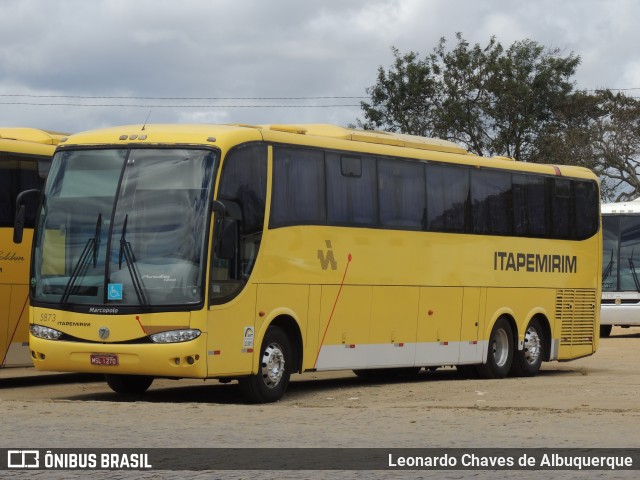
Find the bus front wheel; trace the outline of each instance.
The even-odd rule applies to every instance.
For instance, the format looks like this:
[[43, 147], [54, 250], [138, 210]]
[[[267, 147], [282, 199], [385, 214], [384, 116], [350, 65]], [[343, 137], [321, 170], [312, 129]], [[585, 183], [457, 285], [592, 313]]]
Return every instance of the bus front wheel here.
[[151, 385], [155, 377], [150, 376], [129, 375], [105, 374], [106, 381], [110, 388], [115, 392], [121, 394], [140, 394], [145, 392]]
[[514, 343], [512, 329], [508, 321], [504, 318], [499, 318], [496, 322], [490, 334], [487, 359], [486, 363], [477, 366], [478, 373], [482, 378], [495, 379], [506, 377], [510, 371], [512, 365], [514, 348], [513, 347]]
[[520, 376], [533, 376], [537, 374], [540, 369], [542, 363], [545, 345], [544, 342], [544, 334], [540, 322], [534, 318], [529, 323], [525, 332], [523, 350], [515, 352], [513, 363], [513, 374]]
[[292, 364], [292, 351], [288, 337], [282, 329], [276, 326], [271, 326], [266, 331], [260, 352], [260, 363], [258, 373], [239, 379], [239, 384], [243, 394], [250, 403], [270, 403], [281, 399], [285, 392], [289, 382]]

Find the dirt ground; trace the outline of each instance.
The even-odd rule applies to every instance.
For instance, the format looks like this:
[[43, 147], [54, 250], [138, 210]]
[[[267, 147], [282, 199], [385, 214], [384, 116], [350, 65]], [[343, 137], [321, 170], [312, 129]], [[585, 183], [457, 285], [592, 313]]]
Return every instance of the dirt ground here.
[[[538, 377], [497, 380], [461, 380], [452, 367], [422, 373], [416, 378], [385, 382], [362, 381], [350, 372], [317, 373], [294, 376], [284, 400], [268, 405], [243, 405], [237, 385], [187, 380], [157, 380], [144, 396], [124, 397], [113, 393], [99, 377], [62, 374], [40, 375], [32, 369], [0, 369], [0, 448], [215, 447], [335, 447], [428, 448], [533, 447], [556, 448], [640, 447], [640, 328], [614, 328], [610, 338], [601, 339], [597, 354], [574, 362], [545, 364]], [[503, 472], [498, 476], [483, 472], [442, 472], [429, 478], [637, 478], [639, 472], [565, 472]], [[335, 473], [306, 472], [304, 478], [372, 478], [358, 472]], [[192, 478], [258, 478], [253, 472], [220, 476], [196, 475]], [[69, 474], [51, 477], [55, 472], [29, 472], [36, 478], [69, 478]], [[280, 473], [259, 478], [299, 478], [298, 472]], [[143, 478], [175, 478], [169, 474]], [[389, 478], [391, 471], [374, 478]], [[104, 478], [126, 478], [112, 475]]]

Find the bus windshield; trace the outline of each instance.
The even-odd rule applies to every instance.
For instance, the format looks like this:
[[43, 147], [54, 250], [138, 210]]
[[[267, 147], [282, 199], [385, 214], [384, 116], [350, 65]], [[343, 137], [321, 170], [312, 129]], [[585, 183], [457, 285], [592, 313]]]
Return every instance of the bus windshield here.
[[32, 301], [64, 305], [103, 306], [155, 307], [179, 305], [187, 308], [202, 303], [206, 236], [211, 193], [217, 156], [215, 152], [202, 149], [116, 148], [100, 149], [64, 150], [56, 154], [45, 190], [35, 239], [32, 281]]
[[607, 214], [602, 216], [603, 240], [603, 272], [602, 276], [603, 286], [603, 291], [607, 292], [626, 291], [640, 291], [640, 215], [611, 215]]

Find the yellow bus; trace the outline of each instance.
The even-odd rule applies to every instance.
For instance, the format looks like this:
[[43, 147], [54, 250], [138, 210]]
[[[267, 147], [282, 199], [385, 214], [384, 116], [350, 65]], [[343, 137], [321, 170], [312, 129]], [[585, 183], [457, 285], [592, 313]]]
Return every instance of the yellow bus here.
[[598, 343], [601, 261], [599, 188], [596, 177], [587, 169], [520, 163], [507, 158], [481, 158], [450, 142], [413, 136], [350, 129], [327, 125], [150, 125], [118, 127], [73, 135], [56, 149], [36, 228], [32, 262], [30, 347], [35, 366], [41, 370], [104, 373], [110, 388], [119, 393], [144, 393], [155, 377], [236, 380], [250, 402], [271, 402], [282, 398], [292, 373], [349, 369], [363, 376], [416, 373], [423, 367], [454, 366], [487, 378], [536, 374], [542, 361], [568, 360], [593, 354]]
[[37, 207], [32, 197], [31, 216], [26, 218], [26, 240], [21, 244], [14, 244], [12, 237], [17, 196], [21, 191], [42, 188], [56, 145], [62, 137], [60, 134], [29, 128], [0, 128], [0, 367], [33, 365], [28, 347], [28, 295], [29, 261], [34, 219]]

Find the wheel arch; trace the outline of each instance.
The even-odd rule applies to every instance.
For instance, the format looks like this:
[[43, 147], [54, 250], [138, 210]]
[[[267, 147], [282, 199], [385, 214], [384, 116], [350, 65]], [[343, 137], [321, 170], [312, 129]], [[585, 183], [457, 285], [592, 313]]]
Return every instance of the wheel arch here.
[[259, 343], [254, 347], [259, 349], [268, 328], [272, 326], [276, 326], [282, 329], [287, 336], [289, 340], [294, 358], [293, 361], [294, 369], [291, 371], [300, 373], [302, 370], [303, 344], [301, 330], [298, 320], [293, 313], [287, 309], [275, 310], [263, 324], [260, 330]]
[[544, 352], [543, 350], [543, 361], [551, 361], [551, 349], [552, 339], [550, 323], [548, 317], [543, 313], [537, 313], [531, 317], [527, 323], [527, 325], [534, 319], [538, 320], [542, 330], [544, 336], [543, 341]]
[[486, 339], [485, 346], [483, 353], [483, 363], [486, 362], [489, 354], [488, 349], [489, 348], [488, 341], [490, 339], [491, 333], [496, 323], [502, 318], [506, 320], [511, 328], [512, 332], [512, 339], [514, 347], [514, 353], [517, 349], [518, 343], [518, 329], [514, 313], [511, 309], [504, 308], [495, 312], [490, 322], [487, 323], [485, 330], [484, 339]]
[[511, 309], [505, 308], [499, 310], [495, 312], [490, 321], [487, 325], [485, 331], [485, 338], [488, 339], [496, 323], [499, 319], [504, 318], [508, 321], [512, 330], [514, 337], [514, 345], [517, 345], [518, 341], [518, 328], [517, 323], [515, 319], [515, 313]]

